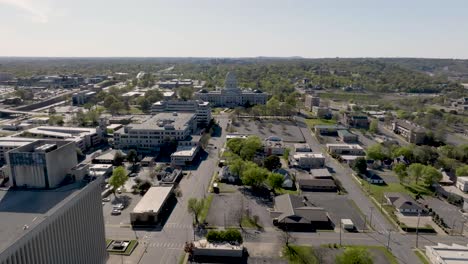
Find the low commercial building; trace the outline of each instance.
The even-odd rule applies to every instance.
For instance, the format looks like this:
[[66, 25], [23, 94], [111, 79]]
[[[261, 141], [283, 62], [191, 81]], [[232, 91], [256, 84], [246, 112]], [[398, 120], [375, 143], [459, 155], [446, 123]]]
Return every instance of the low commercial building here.
[[199, 146], [179, 146], [175, 152], [171, 154], [171, 165], [175, 167], [178, 167], [191, 165], [195, 158], [199, 150]]
[[468, 263], [468, 244], [467, 246], [456, 244], [449, 245], [441, 243], [436, 244], [438, 245], [432, 246], [425, 246], [425, 253], [431, 264], [455, 264]]
[[396, 134], [401, 135], [407, 142], [415, 144], [420, 144], [424, 143], [426, 136], [426, 130], [422, 127], [412, 123], [408, 121], [400, 120], [396, 120], [398, 121], [392, 122], [392, 131]]
[[331, 174], [327, 168], [322, 168], [324, 169], [312, 169], [310, 170], [310, 174], [313, 178], [320, 179], [332, 179], [332, 175]]
[[77, 156], [75, 146], [72, 142], [64, 141], [51, 141], [39, 140], [12, 150], [8, 152], [6, 158], [13, 187], [48, 189], [59, 187], [65, 179], [67, 174], [71, 172], [72, 168], [77, 165]]
[[298, 144], [294, 144], [294, 151], [295, 153], [300, 152], [312, 152], [312, 150], [309, 144], [304, 143], [300, 144], [302, 143], [296, 143]]
[[239, 258], [243, 256], [244, 251], [244, 247], [241, 245], [234, 245], [227, 243], [210, 243], [205, 239], [193, 242], [194, 247], [193, 248], [193, 257], [218, 257], [235, 258]]
[[191, 134], [195, 132], [197, 125], [196, 115], [192, 113], [175, 113], [159, 113], [153, 116], [148, 117], [140, 123], [131, 123], [114, 132], [114, 146], [119, 149], [134, 149], [140, 152], [144, 152], [148, 153], [155, 152], [159, 152], [161, 146], [187, 139]]
[[320, 106], [320, 97], [311, 95], [306, 95], [304, 104], [305, 108], [309, 111], [312, 111], [313, 107], [316, 106]]
[[337, 131], [340, 130], [346, 130], [347, 128], [342, 125], [317, 125], [314, 127], [314, 131], [316, 135], [337, 135]]
[[456, 187], [460, 190], [464, 192], [468, 192], [468, 176], [464, 176], [466, 177], [457, 177]]
[[332, 179], [322, 179], [314, 178], [309, 175], [303, 175], [305, 176], [298, 177], [297, 182], [299, 188], [304, 191], [321, 192], [335, 192], [337, 191], [337, 187], [335, 183]]
[[354, 143], [358, 142], [358, 135], [356, 135], [352, 133], [347, 130], [339, 130], [337, 131], [339, 139], [343, 142], [348, 143]]
[[163, 186], [151, 187], [146, 193], [143, 197], [138, 203], [130, 214], [130, 220], [132, 225], [156, 225], [161, 219], [161, 214], [166, 204], [173, 194], [173, 188], [172, 184], [167, 186]]
[[331, 112], [329, 108], [327, 107], [318, 106], [314, 106], [313, 105], [312, 110], [313, 115], [314, 115], [319, 118], [330, 118], [331, 116]]
[[191, 113], [195, 113], [198, 125], [200, 126], [204, 126], [208, 125], [212, 118], [211, 113], [211, 107], [209, 106], [209, 102], [207, 102], [196, 100], [169, 100], [165, 101], [159, 101], [153, 104], [151, 109], [151, 113], [154, 114], [165, 112]]
[[364, 150], [360, 145], [354, 144], [326, 144], [327, 151], [331, 154], [336, 155], [361, 156], [365, 155], [365, 151]]
[[94, 128], [74, 127], [45, 126], [41, 126], [29, 129], [22, 133], [21, 135], [28, 137], [34, 137], [44, 139], [59, 139], [64, 140], [71, 141], [75, 142], [76, 146], [82, 150], [80, 151], [85, 151], [92, 147], [97, 145], [101, 143], [102, 139], [102, 130], [98, 127]]
[[275, 137], [270, 137], [266, 139], [265, 139], [263, 143], [264, 151], [267, 156], [272, 155], [283, 155], [286, 147], [285, 146], [281, 138]]
[[18, 189], [0, 190], [0, 264], [45, 263], [52, 264], [75, 263], [106, 263], [108, 256], [106, 249], [105, 232], [101, 201], [101, 182], [96, 180], [89, 183], [77, 182], [52, 190], [26, 190]]
[[331, 222], [327, 212], [322, 208], [313, 206], [301, 197], [295, 195], [286, 194], [275, 197], [275, 204], [274, 209], [270, 211], [270, 215], [273, 220], [273, 223], [278, 226], [290, 230], [305, 230], [328, 229], [332, 228]]
[[309, 153], [306, 152], [302, 153], [296, 153], [290, 157], [290, 162], [291, 166], [298, 167], [305, 169], [307, 169], [322, 168], [325, 164], [325, 158], [323, 154], [321, 153]]
[[100, 177], [106, 177], [111, 175], [113, 171], [113, 166], [110, 164], [91, 164], [89, 168], [89, 172], [91, 176]]
[[346, 112], [344, 113], [343, 114], [343, 124], [348, 127], [357, 128], [368, 129], [370, 124], [370, 122], [366, 114], [352, 113]]

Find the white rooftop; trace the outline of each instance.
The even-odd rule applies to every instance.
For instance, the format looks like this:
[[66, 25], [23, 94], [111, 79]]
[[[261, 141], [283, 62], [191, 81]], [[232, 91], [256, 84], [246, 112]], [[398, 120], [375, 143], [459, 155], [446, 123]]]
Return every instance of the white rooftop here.
[[198, 146], [181, 146], [177, 148], [177, 151], [171, 154], [171, 158], [173, 156], [181, 156], [192, 157], [196, 152], [198, 148]]
[[151, 187], [146, 193], [143, 197], [134, 208], [132, 213], [140, 213], [151, 212], [158, 213], [162, 207], [172, 191], [173, 186], [159, 186], [155, 187]]
[[432, 254], [434, 254], [440, 263], [451, 264], [455, 264], [468, 263], [468, 247], [466, 246], [456, 244], [448, 245], [440, 243], [435, 246], [426, 246], [426, 249], [432, 250]]

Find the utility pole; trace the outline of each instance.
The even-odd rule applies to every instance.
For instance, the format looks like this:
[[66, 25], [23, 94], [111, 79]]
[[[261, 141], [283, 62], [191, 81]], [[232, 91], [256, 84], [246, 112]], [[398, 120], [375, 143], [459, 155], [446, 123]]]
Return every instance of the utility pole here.
[[450, 230], [452, 237], [454, 233], [454, 231], [456, 220], [454, 219], [452, 223], [451, 230], [451, 232]]
[[342, 219], [340, 219], [340, 229], [339, 227], [340, 231], [339, 229], [340, 233], [339, 231], [339, 237], [340, 241], [339, 242], [341, 248], [342, 242]]
[[463, 220], [462, 224], [461, 225], [460, 235], [463, 236], [464, 230], [464, 228], [466, 220]]
[[387, 246], [387, 250], [391, 249], [390, 248], [390, 241], [391, 233], [391, 229], [386, 230], [388, 231], [388, 235]]
[[365, 219], [364, 227], [364, 231], [367, 231], [367, 215], [364, 215], [364, 221]]
[[419, 230], [420, 216], [420, 212], [418, 212], [417, 226], [416, 229], [416, 248], [418, 248], [418, 244]]
[[374, 207], [370, 207], [370, 217], [369, 224], [372, 229], [372, 216]]

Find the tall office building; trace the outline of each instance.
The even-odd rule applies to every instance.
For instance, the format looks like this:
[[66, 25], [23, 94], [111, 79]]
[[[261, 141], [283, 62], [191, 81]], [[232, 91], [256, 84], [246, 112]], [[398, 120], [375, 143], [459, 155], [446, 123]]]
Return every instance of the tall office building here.
[[6, 190], [0, 190], [0, 264], [23, 264], [36, 263], [59, 264], [106, 263], [108, 256], [106, 249], [105, 232], [101, 202], [100, 181], [96, 180], [89, 183], [82, 181], [62, 186], [53, 190], [33, 190], [13, 188]]
[[31, 188], [46, 189], [58, 187], [65, 179], [67, 174], [71, 172], [71, 169], [77, 165], [77, 160], [76, 147], [74, 142], [66, 141], [51, 141], [39, 140], [12, 150], [6, 153], [6, 158], [10, 175], [11, 185], [14, 187]]
[[195, 113], [198, 125], [201, 126], [208, 125], [211, 119], [211, 108], [208, 102], [205, 102], [197, 100], [186, 100], [188, 101], [180, 100], [167, 100], [165, 101], [159, 101], [153, 104], [151, 109], [151, 113], [154, 114], [165, 112]]

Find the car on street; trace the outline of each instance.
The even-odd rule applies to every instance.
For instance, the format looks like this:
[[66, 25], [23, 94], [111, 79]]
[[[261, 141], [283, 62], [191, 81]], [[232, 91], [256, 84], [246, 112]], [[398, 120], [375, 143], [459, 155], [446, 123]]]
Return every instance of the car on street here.
[[122, 193], [122, 187], [120, 187], [117, 189], [117, 193], [120, 194]]
[[110, 198], [108, 197], [104, 198], [101, 200], [104, 202], [110, 202]]
[[124, 205], [121, 203], [114, 205], [113, 208], [115, 210], [123, 210], [124, 209]]
[[129, 174], [129, 177], [134, 177], [138, 176], [138, 173], [133, 173]]
[[111, 215], [120, 215], [121, 214], [121, 210], [115, 209], [113, 209], [111, 213]]

